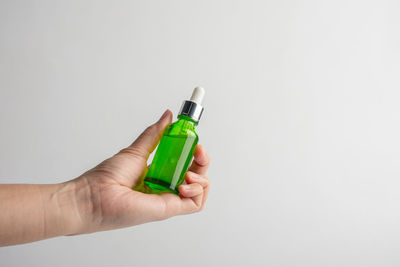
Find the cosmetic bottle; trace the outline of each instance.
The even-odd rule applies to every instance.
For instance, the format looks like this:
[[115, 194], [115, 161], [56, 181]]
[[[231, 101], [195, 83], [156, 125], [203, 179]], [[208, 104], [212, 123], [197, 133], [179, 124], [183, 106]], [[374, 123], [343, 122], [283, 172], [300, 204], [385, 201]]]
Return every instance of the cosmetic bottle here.
[[183, 102], [180, 111], [177, 116], [178, 120], [166, 127], [146, 176], [144, 182], [149, 188], [151, 193], [155, 193], [170, 192], [175, 194], [179, 194], [178, 188], [183, 183], [185, 175], [192, 160], [195, 148], [198, 142], [199, 138], [195, 130], [195, 128], [198, 124], [204, 109], [202, 106], [202, 102], [204, 95], [204, 89], [196, 86], [190, 99]]

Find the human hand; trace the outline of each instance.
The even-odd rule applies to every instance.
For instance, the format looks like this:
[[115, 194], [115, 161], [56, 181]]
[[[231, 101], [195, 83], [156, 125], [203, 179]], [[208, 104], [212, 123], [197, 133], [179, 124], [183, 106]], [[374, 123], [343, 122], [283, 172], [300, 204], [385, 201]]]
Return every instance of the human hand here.
[[171, 193], [153, 194], [147, 194], [132, 190], [134, 186], [142, 181], [148, 170], [147, 159], [158, 143], [166, 126], [171, 123], [172, 113], [168, 109], [159, 120], [144, 131], [131, 145], [74, 180], [70, 181], [68, 188], [74, 188], [77, 206], [77, 214], [81, 223], [77, 224], [73, 234], [87, 233], [126, 227], [152, 221], [162, 220], [177, 215], [193, 213], [202, 210], [206, 201], [209, 190], [209, 181], [206, 176], [210, 160], [202, 145], [197, 145], [194, 155], [194, 159], [186, 175], [184, 184], [179, 187], [180, 196]]

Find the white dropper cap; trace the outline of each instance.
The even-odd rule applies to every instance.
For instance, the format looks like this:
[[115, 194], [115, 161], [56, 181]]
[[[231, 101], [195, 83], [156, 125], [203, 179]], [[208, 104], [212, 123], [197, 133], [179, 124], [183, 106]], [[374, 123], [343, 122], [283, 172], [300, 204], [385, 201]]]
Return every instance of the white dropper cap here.
[[201, 87], [196, 87], [193, 91], [191, 98], [188, 100], [184, 101], [178, 114], [187, 116], [191, 118], [198, 123], [202, 114], [204, 109], [201, 105], [205, 94], [205, 90]]
[[197, 88], [194, 88], [192, 95], [190, 99], [190, 101], [195, 102], [197, 104], [201, 105], [205, 94], [205, 92], [204, 88], [200, 87], [195, 87]]

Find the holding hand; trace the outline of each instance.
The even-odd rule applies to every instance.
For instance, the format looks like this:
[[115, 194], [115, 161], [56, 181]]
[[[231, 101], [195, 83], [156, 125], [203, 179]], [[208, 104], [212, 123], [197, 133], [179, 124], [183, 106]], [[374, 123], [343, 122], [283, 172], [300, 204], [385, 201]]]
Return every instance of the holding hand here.
[[179, 187], [180, 196], [170, 193], [163, 193], [159, 195], [142, 193], [131, 189], [145, 178], [147, 170], [147, 160], [150, 154], [156, 147], [166, 126], [171, 123], [172, 114], [168, 109], [159, 120], [144, 131], [131, 145], [75, 179], [61, 184], [38, 185], [18, 184], [6, 184], [0, 185], [0, 246], [30, 242], [61, 235], [73, 235], [126, 227], [152, 221], [162, 220], [172, 216], [191, 213], [199, 211], [203, 208], [209, 191], [209, 182], [206, 177], [206, 173], [209, 166], [209, 158], [201, 144], [197, 146], [194, 155], [194, 159], [186, 175], [184, 184]]
[[[202, 210], [209, 191], [209, 182], [206, 175], [209, 164], [209, 158], [201, 144], [197, 146], [194, 155], [194, 159], [186, 175], [185, 183], [179, 187], [180, 196], [169, 193], [165, 193], [158, 195], [144, 193], [132, 190], [134, 186], [142, 181], [148, 169], [147, 160], [150, 154], [156, 147], [166, 126], [171, 123], [172, 114], [168, 109], [159, 120], [144, 131], [132, 145], [122, 150], [114, 156], [106, 160], [74, 181], [81, 190], [80, 196], [84, 199], [90, 198], [90, 208], [86, 207], [81, 213], [87, 222], [81, 232], [89, 232], [124, 227], [168, 218], [172, 216], [191, 213]], [[89, 213], [87, 209], [93, 210]]]

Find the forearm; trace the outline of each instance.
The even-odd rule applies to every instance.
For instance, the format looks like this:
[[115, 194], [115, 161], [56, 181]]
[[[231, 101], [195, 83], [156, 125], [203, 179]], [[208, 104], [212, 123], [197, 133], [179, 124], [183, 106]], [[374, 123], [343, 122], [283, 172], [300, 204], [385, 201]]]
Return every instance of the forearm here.
[[0, 185], [0, 246], [12, 245], [30, 242], [57, 236], [73, 234], [79, 231], [82, 223], [81, 216], [81, 208], [78, 203], [76, 183], [72, 182], [58, 184], [46, 185], [12, 184]]

